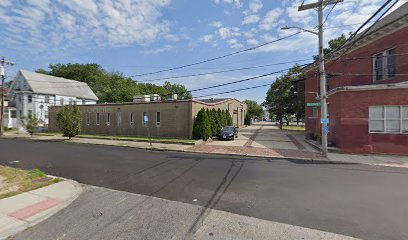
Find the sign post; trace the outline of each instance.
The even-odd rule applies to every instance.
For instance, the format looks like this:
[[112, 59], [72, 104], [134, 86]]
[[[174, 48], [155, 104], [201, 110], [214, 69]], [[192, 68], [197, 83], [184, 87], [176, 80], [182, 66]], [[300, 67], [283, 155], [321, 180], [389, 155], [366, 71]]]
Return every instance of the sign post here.
[[149, 120], [147, 115], [144, 115], [143, 117], [144, 125], [146, 125], [147, 129], [148, 135], [150, 146], [152, 146], [151, 135], [150, 137], [150, 132], [149, 128], [148, 123]]

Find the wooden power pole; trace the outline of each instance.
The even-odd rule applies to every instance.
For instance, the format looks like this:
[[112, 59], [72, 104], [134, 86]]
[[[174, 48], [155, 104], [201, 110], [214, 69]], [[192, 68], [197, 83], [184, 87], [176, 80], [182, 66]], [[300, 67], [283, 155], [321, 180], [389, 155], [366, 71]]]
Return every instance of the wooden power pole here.
[[329, 123], [327, 109], [327, 88], [325, 68], [324, 44], [323, 31], [323, 7], [329, 5], [336, 4], [344, 1], [342, 0], [319, 0], [318, 2], [299, 6], [298, 11], [300, 11], [318, 8], [318, 26], [319, 48], [319, 61], [320, 83], [321, 116], [320, 123], [321, 121], [322, 149], [322, 156], [327, 156], [328, 148], [328, 135], [329, 129], [328, 125]]
[[1, 60], [0, 59], [1, 69], [0, 71], [1, 75], [1, 81], [0, 96], [1, 100], [0, 107], [0, 135], [1, 137], [4, 133], [4, 113], [5, 105], [4, 107], [5, 89], [4, 85], [5, 83], [5, 66], [6, 64], [10, 65], [14, 65], [14, 63], [8, 61], [7, 62], [3, 56]]

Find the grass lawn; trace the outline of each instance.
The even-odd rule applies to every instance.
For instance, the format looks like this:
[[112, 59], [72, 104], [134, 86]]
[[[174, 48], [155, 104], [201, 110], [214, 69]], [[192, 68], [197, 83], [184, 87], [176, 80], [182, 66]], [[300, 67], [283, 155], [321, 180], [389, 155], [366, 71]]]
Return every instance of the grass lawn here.
[[305, 131], [305, 126], [303, 125], [292, 125], [286, 126], [288, 125], [284, 125], [282, 126], [283, 130], [294, 131]]
[[[150, 141], [148, 137], [127, 136], [110, 136], [104, 135], [84, 134], [80, 134], [75, 137], [82, 138], [105, 139], [110, 140], [133, 141], [141, 141], [145, 142]], [[161, 138], [153, 137], [151, 138], [152, 142], [161, 143], [167, 143], [192, 144], [196, 141], [195, 140], [187, 139], [165, 138]], [[59, 136], [63, 135], [60, 133], [52, 133], [49, 132], [45, 133], [36, 133], [36, 135], [43, 136]]]
[[0, 199], [8, 197], [39, 188], [58, 182], [63, 180], [57, 178], [53, 178], [47, 177], [45, 173], [38, 169], [28, 170], [24, 170], [0, 165]]

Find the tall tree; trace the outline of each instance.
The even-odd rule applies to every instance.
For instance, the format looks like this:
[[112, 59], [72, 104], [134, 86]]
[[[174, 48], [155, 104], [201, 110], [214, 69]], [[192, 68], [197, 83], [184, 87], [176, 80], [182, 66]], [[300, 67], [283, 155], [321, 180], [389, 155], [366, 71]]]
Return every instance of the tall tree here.
[[262, 107], [256, 101], [250, 100], [246, 100], [243, 102], [247, 104], [247, 113], [245, 117], [246, 121], [245, 125], [250, 125], [250, 119], [258, 118], [259, 119], [263, 117], [264, 111]]
[[136, 83], [132, 78], [126, 77], [120, 72], [109, 72], [104, 69], [98, 64], [73, 64], [70, 63], [66, 64], [49, 64], [49, 71], [40, 68], [35, 72], [79, 81], [87, 83], [98, 97], [100, 102], [127, 102], [132, 101], [134, 95], [146, 94], [158, 94], [165, 98], [169, 93], [178, 93], [181, 99], [192, 99], [191, 95], [183, 85], [167, 82], [162, 86], [149, 83]]
[[201, 139], [205, 141], [209, 139], [211, 136], [211, 126], [209, 121], [208, 116], [205, 109], [203, 107], [197, 114], [194, 124], [193, 129], [193, 138], [196, 139]]
[[284, 118], [288, 124], [290, 119], [292, 115], [299, 116], [299, 118], [304, 115], [304, 87], [296, 87], [293, 83], [297, 81], [302, 78], [302, 74], [300, 66], [295, 65], [285, 74], [277, 78], [275, 82], [271, 84], [271, 86], [267, 93], [266, 99], [263, 104], [278, 121], [282, 125]]
[[57, 113], [57, 123], [58, 127], [62, 130], [63, 136], [68, 137], [70, 140], [73, 136], [74, 137], [80, 133], [82, 118], [82, 113], [79, 111], [78, 106], [74, 105], [69, 105], [71, 106], [64, 106], [64, 108]]

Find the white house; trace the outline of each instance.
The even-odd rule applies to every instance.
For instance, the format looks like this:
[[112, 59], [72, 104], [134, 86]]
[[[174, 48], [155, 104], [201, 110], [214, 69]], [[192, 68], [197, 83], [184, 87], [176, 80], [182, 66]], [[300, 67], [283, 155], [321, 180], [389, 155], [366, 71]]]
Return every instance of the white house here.
[[[34, 115], [41, 120], [43, 125], [48, 125], [48, 109], [50, 106], [75, 104], [79, 105], [90, 104], [95, 104], [98, 98], [86, 83], [38, 73], [24, 70], [20, 70], [17, 74], [9, 90], [9, 95], [10, 101], [15, 106], [16, 114], [16, 119], [21, 119], [22, 116]], [[13, 128], [19, 127], [19, 121], [15, 121]]]

